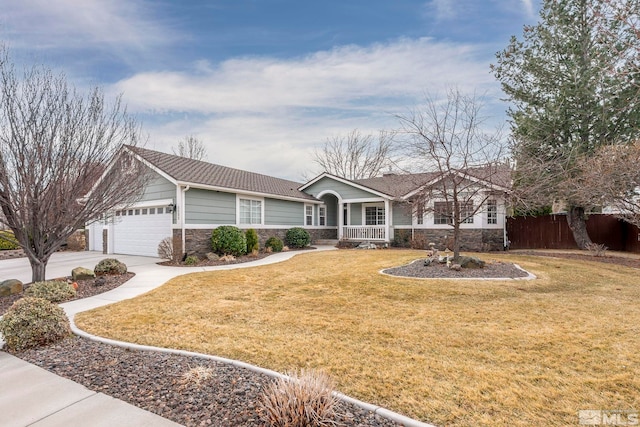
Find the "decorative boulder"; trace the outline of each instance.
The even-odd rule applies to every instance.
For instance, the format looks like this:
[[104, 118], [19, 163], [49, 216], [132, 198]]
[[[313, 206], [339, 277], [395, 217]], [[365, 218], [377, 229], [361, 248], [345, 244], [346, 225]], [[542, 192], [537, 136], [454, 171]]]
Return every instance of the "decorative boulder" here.
[[430, 266], [432, 264], [433, 260], [432, 258], [426, 258], [424, 261], [424, 266]]
[[94, 286], [97, 287], [104, 286], [106, 283], [106, 278], [103, 276], [98, 276], [94, 281]]
[[6, 296], [19, 293], [23, 291], [23, 283], [16, 279], [11, 279], [0, 282], [0, 296]]
[[81, 267], [77, 267], [72, 270], [72, 277], [73, 281], [83, 280], [90, 279], [95, 279], [96, 276], [93, 270]]
[[461, 271], [462, 268], [460, 264], [451, 264], [449, 268], [452, 270], [457, 271]]
[[486, 263], [478, 258], [477, 257], [461, 256], [458, 261], [462, 268], [484, 268], [484, 267]]
[[377, 249], [377, 247], [375, 244], [368, 242], [362, 242], [355, 248], [358, 249]]
[[206, 258], [210, 261], [215, 261], [219, 260], [220, 256], [212, 252], [210, 252], [206, 254]]

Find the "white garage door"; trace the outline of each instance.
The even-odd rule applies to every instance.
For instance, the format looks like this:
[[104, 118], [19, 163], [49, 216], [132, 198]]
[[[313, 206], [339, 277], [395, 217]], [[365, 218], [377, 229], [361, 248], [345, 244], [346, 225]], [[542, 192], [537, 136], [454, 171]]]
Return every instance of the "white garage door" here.
[[89, 225], [89, 250], [94, 251], [98, 251], [103, 252], [103, 230], [104, 226], [102, 221], [97, 221]]
[[157, 249], [160, 242], [165, 238], [171, 236], [172, 215], [169, 208], [165, 207], [155, 207], [133, 208], [116, 212], [113, 230], [113, 252], [117, 254], [122, 254], [148, 256], [157, 257]]

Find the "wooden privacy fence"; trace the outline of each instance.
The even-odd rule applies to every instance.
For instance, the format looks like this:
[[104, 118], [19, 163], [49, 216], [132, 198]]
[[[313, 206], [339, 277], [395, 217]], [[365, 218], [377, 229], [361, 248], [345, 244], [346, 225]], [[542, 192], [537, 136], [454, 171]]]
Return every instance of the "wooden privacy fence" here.
[[[519, 217], [507, 219], [507, 237], [511, 249], [577, 249], [576, 243], [566, 221], [566, 215], [559, 214], [536, 217]], [[612, 250], [634, 252], [640, 252], [639, 231], [637, 227], [614, 217], [610, 215], [598, 214], [593, 214], [588, 217], [586, 224], [589, 235], [594, 243], [603, 244]]]

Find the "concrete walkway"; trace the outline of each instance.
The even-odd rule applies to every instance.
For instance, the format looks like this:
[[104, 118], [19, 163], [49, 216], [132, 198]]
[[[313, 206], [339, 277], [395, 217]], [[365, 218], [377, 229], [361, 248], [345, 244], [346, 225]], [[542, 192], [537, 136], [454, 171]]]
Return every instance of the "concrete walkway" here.
[[[173, 422], [120, 400], [90, 390], [79, 384], [31, 364], [4, 352], [0, 352], [0, 425], [4, 427], [20, 427], [31, 426], [46, 427], [63, 426], [67, 427], [102, 426], [134, 427], [141, 426], [180, 426]], [[176, 276], [196, 272], [245, 268], [281, 262], [303, 252], [294, 251], [278, 253], [252, 262], [212, 267], [166, 267], [156, 265], [161, 259], [155, 258], [117, 255], [113, 256], [125, 263], [136, 276], [118, 288], [96, 296], [61, 304], [73, 324], [73, 318], [77, 313], [140, 295], [158, 287]], [[52, 256], [47, 271], [47, 278], [68, 276], [73, 268], [80, 266], [92, 268], [107, 255], [97, 252], [60, 252]], [[16, 278], [25, 282], [31, 282], [31, 271], [27, 258], [0, 260], [0, 279]], [[318, 247], [318, 250], [330, 250], [334, 247]], [[0, 338], [0, 348], [5, 344]]]

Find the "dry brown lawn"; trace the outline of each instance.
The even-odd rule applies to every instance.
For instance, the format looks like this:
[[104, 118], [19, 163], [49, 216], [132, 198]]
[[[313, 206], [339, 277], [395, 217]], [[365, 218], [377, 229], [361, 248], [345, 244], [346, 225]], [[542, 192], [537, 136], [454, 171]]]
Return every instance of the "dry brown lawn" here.
[[437, 425], [472, 426], [578, 425], [578, 409], [640, 409], [640, 281], [639, 270], [613, 265], [539, 257], [493, 255], [482, 258], [515, 262], [540, 277], [532, 281], [471, 281], [403, 279], [379, 275], [379, 269], [401, 265], [423, 255], [417, 251], [381, 250], [377, 251], [338, 251], [302, 254], [284, 263], [248, 269], [191, 274], [175, 279], [147, 295], [78, 315], [77, 326], [94, 334], [142, 344], [191, 350], [240, 360], [282, 372], [302, 368], [319, 368], [329, 373], [346, 394]]

